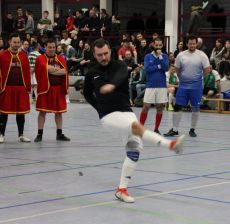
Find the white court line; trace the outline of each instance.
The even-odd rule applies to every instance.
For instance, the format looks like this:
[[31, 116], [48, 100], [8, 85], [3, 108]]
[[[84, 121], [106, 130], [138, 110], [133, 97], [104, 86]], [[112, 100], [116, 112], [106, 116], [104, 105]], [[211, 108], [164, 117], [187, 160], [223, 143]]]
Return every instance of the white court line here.
[[[114, 201], [109, 201], [97, 203], [81, 206], [71, 208], [56, 210], [48, 212], [45, 212], [33, 215], [19, 217], [17, 218], [8, 219], [0, 221], [0, 224], [5, 223], [9, 223], [17, 221], [25, 220], [39, 217], [56, 214], [59, 213], [74, 211], [82, 209], [90, 208], [94, 207], [107, 205], [117, 203], [120, 201], [116, 200], [112, 200]], [[150, 194], [142, 196], [138, 196], [134, 198], [136, 199], [141, 199], [146, 198], [159, 196], [179, 192], [195, 190], [204, 188], [217, 186], [219, 185], [230, 184], [230, 181], [225, 181], [227, 182], [222, 182], [211, 184], [197, 186], [186, 188], [179, 189], [170, 191], [163, 192]]]

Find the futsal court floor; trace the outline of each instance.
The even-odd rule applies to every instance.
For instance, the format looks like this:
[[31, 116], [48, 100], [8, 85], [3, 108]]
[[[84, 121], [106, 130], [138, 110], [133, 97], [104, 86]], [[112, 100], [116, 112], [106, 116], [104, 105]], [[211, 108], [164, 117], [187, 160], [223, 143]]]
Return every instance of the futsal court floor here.
[[[115, 199], [114, 194], [119, 182], [122, 165], [125, 153], [121, 140], [112, 134], [104, 131], [101, 126], [96, 112], [87, 104], [72, 103], [68, 105], [69, 110], [64, 116], [64, 123], [63, 132], [71, 138], [71, 142], [56, 142], [56, 131], [53, 114], [48, 114], [44, 130], [43, 143], [17, 143], [17, 129], [14, 115], [9, 116], [6, 132], [6, 143], [0, 145], [0, 224], [6, 223], [21, 224], [149, 224], [229, 224], [230, 215], [230, 115], [201, 113], [197, 130], [198, 138], [186, 137], [183, 155], [176, 155], [164, 148], [160, 148], [146, 143], [135, 172], [129, 186], [129, 193], [136, 198], [136, 202], [132, 204], [123, 203]], [[26, 116], [25, 135], [33, 140], [37, 133], [37, 113], [32, 104], [31, 113]], [[191, 113], [184, 111], [179, 133], [188, 133]], [[164, 112], [160, 130], [163, 134], [169, 130], [172, 113]], [[151, 109], [145, 127], [152, 128], [155, 117], [155, 109]], [[134, 108], [135, 112], [139, 118], [140, 108]]]

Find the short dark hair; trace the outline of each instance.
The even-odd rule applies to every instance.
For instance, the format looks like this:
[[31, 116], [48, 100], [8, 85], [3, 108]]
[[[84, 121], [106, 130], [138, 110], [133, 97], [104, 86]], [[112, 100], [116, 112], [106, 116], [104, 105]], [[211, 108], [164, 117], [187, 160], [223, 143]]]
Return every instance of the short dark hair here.
[[56, 46], [56, 43], [55, 39], [50, 38], [46, 40], [45, 45], [46, 46], [50, 43], [55, 43]]
[[161, 41], [163, 44], [163, 40], [160, 38], [158, 37], [153, 39], [153, 43], [155, 43], [157, 41]]
[[95, 49], [95, 47], [100, 48], [104, 47], [106, 44], [110, 49], [110, 45], [108, 41], [103, 39], [98, 39], [94, 41], [93, 48], [93, 52]]
[[20, 39], [20, 35], [17, 33], [11, 33], [9, 36], [9, 40], [10, 40], [15, 37], [19, 37]]
[[189, 35], [187, 38], [186, 43], [190, 42], [188, 41], [190, 40], [194, 40], [195, 39], [197, 44], [198, 40], [197, 36], [193, 35]]

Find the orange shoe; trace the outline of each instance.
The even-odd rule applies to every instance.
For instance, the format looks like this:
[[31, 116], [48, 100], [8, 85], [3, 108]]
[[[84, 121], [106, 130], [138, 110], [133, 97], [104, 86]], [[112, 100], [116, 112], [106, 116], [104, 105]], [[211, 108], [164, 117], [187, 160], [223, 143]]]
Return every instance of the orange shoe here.
[[184, 135], [182, 135], [175, 140], [172, 140], [170, 144], [170, 150], [174, 151], [176, 154], [181, 154], [183, 151], [183, 145], [185, 137], [185, 133]]
[[118, 188], [115, 194], [116, 197], [120, 200], [127, 203], [131, 203], [135, 202], [134, 198], [130, 196], [129, 196], [128, 192], [126, 188]]

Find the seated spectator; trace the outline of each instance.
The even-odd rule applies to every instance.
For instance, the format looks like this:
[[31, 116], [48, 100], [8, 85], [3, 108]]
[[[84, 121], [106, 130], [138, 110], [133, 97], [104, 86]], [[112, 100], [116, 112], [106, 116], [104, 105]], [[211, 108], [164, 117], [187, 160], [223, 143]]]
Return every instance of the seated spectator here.
[[167, 87], [169, 95], [168, 106], [168, 111], [174, 111], [174, 109], [173, 107], [175, 103], [175, 95], [179, 84], [179, 80], [176, 72], [174, 64], [170, 64], [168, 73], [167, 71], [166, 74], [166, 79]]
[[78, 47], [79, 41], [78, 35], [78, 31], [77, 30], [73, 30], [70, 32], [71, 36], [71, 42], [70, 44], [73, 48], [74, 46], [75, 51]]
[[219, 73], [222, 79], [224, 77], [224, 73], [227, 69], [228, 71], [228, 66], [227, 62], [230, 62], [230, 40], [226, 40], [225, 42], [225, 46], [223, 51], [222, 54], [222, 59], [219, 66]]
[[175, 63], [175, 59], [174, 54], [173, 52], [169, 52], [168, 55], [169, 60], [169, 64], [174, 64]]
[[64, 17], [59, 14], [61, 13], [57, 12], [54, 15], [54, 17], [53, 30], [56, 32], [54, 33], [59, 35], [63, 32], [62, 31], [66, 29], [66, 22]]
[[127, 50], [131, 50], [130, 51], [135, 60], [136, 63], [137, 61], [137, 54], [136, 50], [134, 46], [132, 46], [131, 42], [130, 42], [127, 40], [123, 40], [123, 44], [121, 48], [118, 51], [118, 56], [119, 60], [123, 60], [125, 57], [125, 53]]
[[83, 54], [83, 58], [80, 62], [80, 64], [82, 68], [82, 75], [84, 75], [87, 71], [89, 67], [90, 63], [92, 63], [94, 59], [93, 53], [91, 49], [91, 47], [89, 43], [90, 42], [85, 42], [84, 47]]
[[22, 51], [26, 53], [28, 56], [29, 52], [29, 42], [26, 40], [25, 39], [22, 43], [22, 45], [20, 49], [20, 51]]
[[144, 63], [144, 59], [145, 55], [151, 52], [151, 51], [148, 45], [147, 46], [147, 42], [146, 39], [142, 39], [140, 42], [140, 46], [138, 47], [137, 48], [137, 63], [141, 65], [145, 64]]
[[130, 101], [131, 105], [133, 105], [134, 99], [140, 96], [144, 88], [145, 90], [146, 78], [146, 74], [143, 68], [144, 67], [141, 67], [136, 64], [133, 67], [133, 71], [131, 73], [129, 83], [129, 91]]
[[204, 97], [210, 98], [209, 97], [219, 96], [220, 94], [220, 77], [217, 71], [212, 68], [212, 65], [211, 67], [211, 72], [208, 74], [204, 76], [204, 86], [203, 91]]
[[133, 67], [135, 67], [135, 63], [136, 64], [134, 59], [130, 50], [126, 50], [124, 60], [123, 58], [123, 62], [127, 65], [127, 67], [129, 74], [133, 71]]
[[43, 13], [43, 18], [40, 19], [37, 25], [37, 29], [38, 29], [40, 35], [42, 35], [47, 34], [45, 35], [50, 36], [52, 33], [52, 23], [50, 19], [48, 18], [49, 14], [49, 13], [46, 9]]
[[2, 37], [0, 37], [0, 52], [6, 49], [7, 48], [4, 43], [4, 41]]
[[178, 54], [186, 49], [186, 47], [184, 45], [183, 41], [181, 41], [177, 43], [177, 48], [174, 52], [174, 58], [176, 58]]
[[92, 8], [89, 12], [89, 17], [87, 20], [85, 17], [84, 22], [83, 28], [81, 28], [82, 35], [85, 36], [91, 37], [93, 36], [97, 36], [99, 32], [100, 28], [100, 21], [98, 17], [96, 15], [94, 10]]
[[222, 54], [224, 50], [223, 44], [223, 40], [221, 39], [217, 39], [216, 42], [215, 46], [212, 51], [210, 58], [210, 63], [212, 64], [213, 68], [217, 70], [217, 71], [219, 70], [219, 66], [222, 59]]
[[62, 33], [62, 37], [64, 38], [62, 38], [60, 43], [63, 44], [67, 45], [67, 46], [71, 44], [72, 39], [70, 37], [69, 39], [68, 32], [69, 31], [63, 31]]

